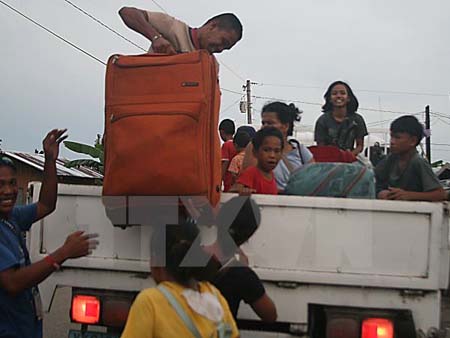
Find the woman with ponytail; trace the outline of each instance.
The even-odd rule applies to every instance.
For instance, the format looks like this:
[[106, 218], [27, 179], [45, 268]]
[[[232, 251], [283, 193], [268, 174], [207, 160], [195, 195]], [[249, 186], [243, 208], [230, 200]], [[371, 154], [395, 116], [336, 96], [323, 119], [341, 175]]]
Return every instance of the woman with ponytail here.
[[131, 308], [126, 325], [121, 338], [163, 338], [170, 337], [235, 338], [240, 336], [227, 302], [217, 289], [211, 283], [200, 281], [206, 279], [206, 264], [209, 258], [200, 246], [199, 241], [195, 241], [199, 232], [197, 226], [192, 222], [187, 221], [180, 225], [172, 225], [161, 228], [154, 229], [151, 242], [151, 274], [158, 287], [144, 290], [136, 298]]
[[[313, 156], [307, 147], [292, 138], [295, 122], [300, 122], [301, 118], [301, 111], [293, 104], [288, 104], [278, 101], [266, 104], [262, 109], [261, 116], [262, 128], [269, 127], [274, 127], [281, 131], [284, 141], [282, 160], [278, 163], [277, 167], [273, 171], [279, 192], [283, 192], [289, 179], [291, 173], [295, 170], [306, 164], [313, 162]], [[256, 159], [253, 153], [253, 149], [250, 143], [246, 150], [243, 166], [245, 168], [256, 165]]]

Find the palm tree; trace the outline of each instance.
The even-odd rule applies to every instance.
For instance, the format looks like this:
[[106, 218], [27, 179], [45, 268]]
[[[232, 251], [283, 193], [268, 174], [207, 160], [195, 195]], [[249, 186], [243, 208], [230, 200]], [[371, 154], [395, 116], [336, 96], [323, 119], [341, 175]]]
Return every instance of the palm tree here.
[[71, 160], [64, 165], [69, 168], [82, 166], [90, 168], [104, 174], [104, 148], [101, 136], [100, 134], [97, 134], [97, 138], [95, 142], [94, 146], [89, 145], [81, 143], [70, 141], [63, 141], [66, 148], [77, 153], [89, 155], [93, 159], [81, 159]]

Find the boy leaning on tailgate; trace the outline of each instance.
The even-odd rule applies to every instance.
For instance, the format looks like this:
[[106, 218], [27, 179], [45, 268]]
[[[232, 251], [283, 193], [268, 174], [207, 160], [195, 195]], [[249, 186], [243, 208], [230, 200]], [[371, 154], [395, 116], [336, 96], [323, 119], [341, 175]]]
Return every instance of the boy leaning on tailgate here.
[[446, 199], [447, 195], [428, 162], [419, 155], [416, 148], [424, 136], [423, 127], [415, 116], [405, 115], [393, 121], [390, 127], [391, 138], [390, 143], [391, 154], [379, 163], [375, 169], [377, 184], [377, 197], [380, 199], [399, 200], [422, 201], [442, 201]]
[[149, 52], [156, 53], [173, 54], [187, 52], [191, 52], [195, 50], [204, 49], [211, 53], [220, 53], [224, 50], [231, 49], [242, 37], [242, 25], [238, 18], [232, 13], [226, 13], [220, 14], [208, 20], [200, 28], [191, 28], [185, 23], [175, 18], [163, 13], [148, 11], [130, 7], [124, 7], [120, 9], [119, 13], [126, 26], [144, 36], [152, 42]]

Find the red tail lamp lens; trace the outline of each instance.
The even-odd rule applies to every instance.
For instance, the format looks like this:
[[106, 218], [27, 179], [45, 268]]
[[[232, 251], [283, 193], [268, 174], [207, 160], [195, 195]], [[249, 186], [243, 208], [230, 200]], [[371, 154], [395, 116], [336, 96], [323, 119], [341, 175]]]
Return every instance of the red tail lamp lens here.
[[100, 314], [100, 301], [97, 297], [91, 296], [77, 295], [72, 298], [72, 319], [73, 321], [85, 324], [95, 324], [99, 322]]
[[393, 334], [394, 330], [392, 321], [388, 319], [376, 318], [368, 318], [363, 321], [361, 338], [393, 338]]

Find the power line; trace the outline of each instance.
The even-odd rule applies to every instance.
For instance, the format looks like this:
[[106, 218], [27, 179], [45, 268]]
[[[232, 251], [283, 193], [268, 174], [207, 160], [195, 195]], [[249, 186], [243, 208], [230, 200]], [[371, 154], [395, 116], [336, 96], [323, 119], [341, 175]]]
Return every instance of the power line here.
[[[386, 120], [382, 120], [370, 122], [367, 123], [367, 126], [369, 126], [373, 127], [377, 125], [392, 121], [392, 119], [384, 119]], [[411, 114], [409, 115], [415, 116], [420, 115], [424, 113], [424, 111], [420, 111], [422, 112], [413, 113], [415, 114]]]
[[309, 102], [299, 100], [289, 99], [285, 99], [273, 97], [262, 96], [252, 95], [253, 98], [258, 99], [270, 100], [277, 101], [287, 101], [299, 103], [311, 105], [321, 106], [323, 105], [319, 103]]
[[449, 125], [450, 127], [450, 123], [444, 120], [439, 117], [438, 116], [438, 120], [445, 124]]
[[450, 144], [444, 143], [431, 143], [431, 145], [440, 146], [445, 146], [450, 147]]
[[232, 73], [234, 75], [241, 80], [245, 82], [246, 80], [231, 68], [227, 65], [218, 59], [217, 59], [219, 63]]
[[96, 22], [124, 40], [136, 47], [145, 52], [147, 52], [147, 50], [137, 44], [124, 36], [101, 21], [89, 13], [72, 2], [68, 0], [64, 0], [65, 2], [69, 4], [76, 9]]
[[230, 109], [236, 104], [241, 101], [244, 96], [243, 94], [242, 97], [237, 100], [228, 106], [224, 109], [219, 112], [222, 114], [229, 110]]
[[106, 63], [92, 54], [86, 51], [59, 35], [53, 32], [53, 31], [39, 23], [33, 19], [29, 17], [10, 5], [2, 0], [0, 0], [0, 3], [7, 7], [11, 10], [39, 27], [67, 44], [93, 59], [100, 63], [104, 65], [106, 65]]
[[232, 90], [224, 88], [221, 87], [221, 90], [227, 92], [235, 94], [242, 96], [243, 95], [242, 92], [239, 92]]
[[387, 120], [382, 120], [378, 121], [370, 122], [367, 123], [367, 126], [371, 126], [372, 127], [383, 124], [387, 122], [391, 122], [393, 120], [391, 119], [385, 119]]
[[406, 112], [399, 111], [387, 110], [380, 109], [368, 108], [363, 108], [361, 107], [357, 109], [359, 110], [370, 111], [377, 112], [390, 113], [395, 114], [410, 115], [410, 113]]
[[[284, 99], [272, 97], [262, 96], [258, 96], [254, 95], [253, 98], [258, 99], [263, 99], [276, 101], [280, 101], [300, 103], [310, 105], [320, 106], [324, 105], [322, 103], [310, 102], [292, 99]], [[401, 111], [385, 110], [381, 109], [367, 108], [360, 107], [359, 110], [370, 111], [387, 113], [400, 114], [404, 115], [410, 113]]]
[[[394, 91], [382, 90], [362, 89], [354, 88], [355, 91], [363, 92], [380, 93], [400, 95], [406, 95], [425, 96], [446, 97], [450, 97], [450, 94], [436, 93], [425, 93], [409, 91]], [[327, 89], [321, 86], [298, 85], [283, 84], [263, 83], [258, 83], [258, 85], [265, 86], [281, 87], [288, 88], [297, 88], [302, 89], [306, 88], [315, 89], [320, 89], [324, 90]]]
[[448, 115], [437, 112], [431, 112], [432, 115], [435, 115], [443, 118], [450, 119], [450, 116]]
[[169, 13], [157, 2], [158, 1], [152, 0], [152, 1], [153, 3], [163, 11], [167, 14]]

